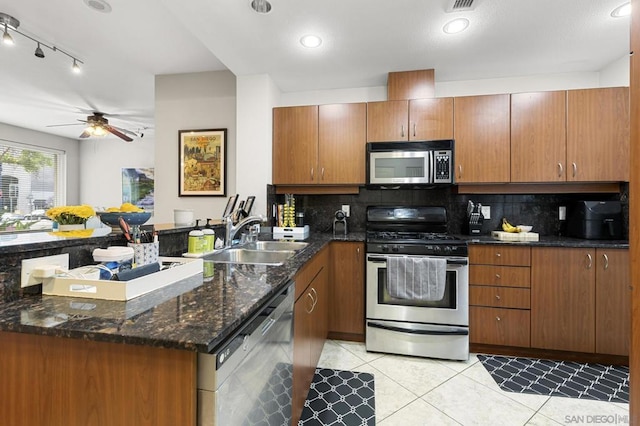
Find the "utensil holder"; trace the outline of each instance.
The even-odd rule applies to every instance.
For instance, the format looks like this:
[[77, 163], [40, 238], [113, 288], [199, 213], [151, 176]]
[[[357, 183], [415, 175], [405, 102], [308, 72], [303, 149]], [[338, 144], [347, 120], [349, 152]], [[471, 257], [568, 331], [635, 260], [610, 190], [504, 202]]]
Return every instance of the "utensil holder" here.
[[134, 262], [137, 267], [154, 263], [157, 263], [159, 258], [159, 242], [153, 242], [149, 243], [128, 243], [128, 246], [134, 249]]

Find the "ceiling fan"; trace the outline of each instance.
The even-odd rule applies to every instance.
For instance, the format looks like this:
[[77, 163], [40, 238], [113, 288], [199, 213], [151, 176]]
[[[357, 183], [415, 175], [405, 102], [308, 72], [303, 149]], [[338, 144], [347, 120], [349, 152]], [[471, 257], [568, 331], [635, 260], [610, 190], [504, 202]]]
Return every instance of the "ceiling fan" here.
[[52, 125], [46, 127], [55, 127], [75, 125], [86, 124], [86, 128], [84, 130], [79, 136], [81, 138], [87, 138], [91, 136], [104, 136], [109, 133], [110, 133], [128, 142], [134, 141], [129, 135], [137, 137], [143, 137], [144, 133], [138, 133], [111, 125], [105, 116], [109, 114], [96, 111], [89, 115], [86, 120], [82, 120], [78, 119], [79, 123]]

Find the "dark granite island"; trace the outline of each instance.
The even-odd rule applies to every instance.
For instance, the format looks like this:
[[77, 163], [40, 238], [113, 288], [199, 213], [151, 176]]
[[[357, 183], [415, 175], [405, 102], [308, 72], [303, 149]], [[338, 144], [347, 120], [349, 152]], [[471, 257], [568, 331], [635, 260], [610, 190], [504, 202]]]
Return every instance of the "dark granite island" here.
[[3, 425], [196, 425], [196, 377], [198, 352], [211, 352], [236, 330], [276, 293], [280, 291], [304, 264], [331, 239], [320, 235], [307, 241], [311, 244], [282, 266], [237, 265], [213, 264], [212, 276], [198, 275], [127, 302], [120, 302], [37, 295], [26, 295], [4, 303], [0, 315], [0, 410], [3, 414]]

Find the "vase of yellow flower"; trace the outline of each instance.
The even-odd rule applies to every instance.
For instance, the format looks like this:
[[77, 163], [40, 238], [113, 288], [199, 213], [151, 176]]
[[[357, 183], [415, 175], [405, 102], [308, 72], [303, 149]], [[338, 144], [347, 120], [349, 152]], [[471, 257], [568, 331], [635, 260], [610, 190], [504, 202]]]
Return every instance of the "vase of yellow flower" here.
[[95, 215], [95, 211], [91, 206], [85, 205], [81, 205], [79, 206], [68, 206], [54, 207], [46, 211], [46, 216], [58, 223], [60, 231], [67, 231], [85, 229], [86, 221], [91, 217]]

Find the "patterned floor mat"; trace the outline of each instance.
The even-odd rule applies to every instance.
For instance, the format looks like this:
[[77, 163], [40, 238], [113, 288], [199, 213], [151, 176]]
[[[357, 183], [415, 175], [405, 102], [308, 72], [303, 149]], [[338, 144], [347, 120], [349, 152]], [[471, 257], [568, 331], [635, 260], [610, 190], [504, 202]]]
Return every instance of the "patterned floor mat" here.
[[303, 426], [321, 425], [326, 426], [337, 425], [352, 426], [375, 426], [374, 378], [372, 374], [329, 369], [317, 369], [298, 425]]
[[478, 355], [478, 358], [502, 390], [514, 392], [590, 399], [613, 402], [629, 402], [629, 371], [628, 367], [560, 361], [487, 355]]

